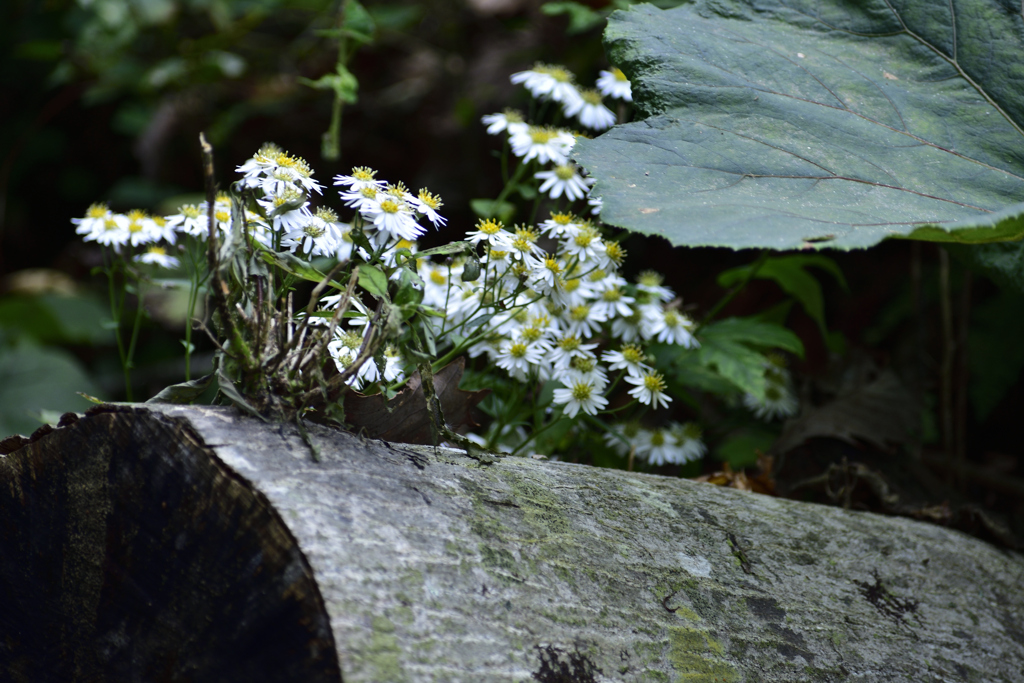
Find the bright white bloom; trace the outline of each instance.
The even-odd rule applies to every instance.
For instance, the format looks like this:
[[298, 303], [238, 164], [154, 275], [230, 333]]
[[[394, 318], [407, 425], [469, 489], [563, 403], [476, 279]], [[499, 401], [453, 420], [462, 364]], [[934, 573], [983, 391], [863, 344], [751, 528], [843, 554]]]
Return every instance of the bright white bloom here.
[[639, 346], [634, 344], [624, 344], [620, 351], [607, 351], [602, 354], [602, 359], [609, 364], [609, 369], [614, 370], [624, 369], [629, 376], [641, 378], [646, 374], [652, 372], [652, 367], [643, 362], [648, 358]]
[[404, 362], [397, 348], [390, 344], [385, 347], [384, 355], [385, 359], [385, 367], [383, 371], [383, 376], [386, 382], [394, 382], [404, 378], [403, 367]]
[[526, 163], [535, 158], [542, 164], [552, 162], [558, 164], [564, 164], [568, 162], [568, 155], [575, 143], [575, 137], [567, 131], [549, 127], [529, 126], [526, 130], [513, 133], [510, 139], [510, 143], [513, 153]]
[[156, 245], [150, 245], [146, 251], [136, 256], [135, 260], [142, 263], [149, 264], [154, 264], [164, 268], [176, 268], [179, 264], [179, 260], [175, 257], [168, 255], [166, 248]]
[[699, 343], [691, 333], [694, 323], [686, 316], [673, 309], [664, 309], [659, 316], [650, 322], [648, 329], [649, 337], [655, 337], [660, 342], [680, 345], [686, 348], [693, 348], [698, 347]]
[[511, 340], [503, 344], [496, 362], [497, 366], [507, 370], [511, 376], [517, 379], [525, 379], [531, 369], [539, 366], [542, 361], [546, 348], [537, 344], [533, 344], [520, 340]]
[[563, 292], [562, 274], [566, 265], [554, 256], [548, 256], [538, 263], [530, 273], [530, 286], [539, 293], [549, 295]]
[[556, 213], [552, 212], [549, 219], [543, 222], [540, 226], [541, 231], [548, 236], [553, 238], [574, 237], [584, 227], [585, 223], [576, 218], [572, 213]]
[[168, 225], [177, 230], [185, 234], [204, 238], [208, 236], [208, 224], [207, 217], [201, 208], [195, 205], [187, 204], [179, 207], [178, 214], [165, 217]]
[[281, 245], [288, 248], [293, 252], [300, 251], [305, 254], [312, 255], [333, 256], [337, 252], [339, 235], [335, 226], [337, 222], [337, 215], [330, 209], [320, 208], [306, 223], [299, 228], [291, 230], [282, 236]]
[[373, 223], [379, 232], [374, 237], [375, 246], [379, 247], [393, 240], [403, 240], [414, 241], [424, 233], [425, 229], [416, 222], [416, 218], [409, 204], [401, 199], [386, 194], [384, 199], [374, 206], [369, 206], [361, 210]]
[[387, 186], [386, 181], [375, 179], [377, 171], [367, 167], [355, 167], [352, 171], [351, 175], [339, 175], [335, 177], [334, 184], [349, 188], [351, 192], [358, 192], [364, 188], [369, 187], [382, 190]]
[[675, 294], [670, 288], [663, 286], [663, 276], [655, 271], [647, 270], [642, 272], [638, 276], [636, 285], [639, 290], [649, 294], [662, 301], [670, 301], [675, 298]]
[[541, 193], [547, 192], [551, 199], [556, 199], [564, 195], [571, 201], [581, 199], [586, 195], [594, 181], [591, 179], [582, 177], [579, 173], [579, 169], [574, 163], [557, 165], [553, 170], [539, 172], [535, 174], [535, 178], [543, 181], [539, 189]]
[[127, 221], [127, 230], [129, 234], [129, 243], [133, 246], [137, 246], [154, 242], [159, 241], [161, 235], [151, 217], [145, 212], [141, 210], [132, 210], [126, 215]]
[[553, 403], [557, 405], [563, 405], [565, 414], [572, 419], [582, 410], [585, 414], [596, 415], [599, 409], [603, 409], [608, 403], [607, 399], [603, 397], [595, 383], [571, 377], [561, 380], [566, 388], [554, 389]]
[[415, 210], [417, 212], [423, 215], [436, 227], [446, 224], [447, 220], [436, 211], [443, 205], [440, 197], [429, 192], [426, 188], [422, 188], [416, 197], [409, 196], [408, 200]]
[[591, 358], [580, 356], [576, 356], [571, 360], [569, 368], [565, 372], [566, 378], [576, 381], [584, 381], [592, 384], [602, 392], [608, 383], [607, 373], [604, 368], [599, 364], [595, 358]]
[[658, 372], [645, 372], [641, 377], [628, 376], [624, 379], [635, 387], [627, 393], [646, 405], [651, 405], [655, 408], [666, 407], [673, 399], [664, 393], [666, 386], [662, 374]]
[[579, 99], [572, 102], [567, 102], [564, 107], [564, 112], [567, 117], [575, 117], [586, 127], [595, 130], [602, 131], [612, 127], [616, 121], [616, 115], [601, 102], [601, 93], [595, 90], [580, 90]]
[[480, 219], [477, 224], [475, 231], [467, 233], [467, 238], [473, 245], [483, 243], [492, 249], [496, 249], [506, 251], [510, 249], [512, 241], [512, 235], [504, 229], [504, 224], [499, 219]]
[[592, 207], [591, 211], [591, 215], [599, 215], [603, 207], [603, 198], [596, 196], [588, 196], [588, 203]]
[[563, 67], [538, 63], [530, 70], [515, 73], [510, 76], [511, 83], [523, 84], [535, 98], [544, 98], [564, 103], [575, 102], [580, 96], [574, 83], [574, 75]]
[[620, 339], [624, 342], [631, 343], [637, 341], [643, 337], [648, 338], [644, 336], [645, 321], [642, 311], [636, 307], [632, 307], [630, 315], [623, 317], [617, 317], [612, 320], [612, 333], [615, 338]]
[[120, 247], [128, 243], [130, 236], [127, 217], [122, 214], [109, 213], [101, 222], [95, 221], [91, 223], [93, 231], [83, 237], [83, 241], [95, 241], [102, 245], [112, 247], [119, 250]]
[[592, 352], [598, 344], [584, 344], [579, 336], [572, 334], [566, 334], [554, 340], [553, 348], [549, 354], [548, 359], [554, 369], [560, 370], [569, 369], [574, 358], [584, 358], [596, 361], [596, 355]]
[[590, 225], [584, 225], [574, 236], [567, 235], [562, 247], [566, 253], [578, 259], [581, 264], [585, 264], [596, 261], [605, 253], [605, 248], [599, 232]]
[[631, 89], [631, 85], [625, 74], [619, 69], [614, 67], [609, 71], [601, 70], [596, 84], [597, 88], [604, 96], [624, 100], [628, 102], [632, 102]]
[[112, 215], [108, 207], [104, 204], [92, 204], [87, 211], [85, 217], [81, 218], [74, 218], [70, 221], [76, 225], [76, 234], [82, 235], [86, 235], [85, 241], [91, 241], [95, 237], [89, 237], [90, 235], [104, 231], [105, 227], [105, 221]]
[[607, 320], [607, 316], [593, 305], [582, 304], [569, 309], [563, 319], [567, 324], [567, 328], [570, 334], [575, 334], [588, 339], [600, 330], [601, 324]]
[[242, 187], [251, 188], [259, 187], [267, 195], [275, 196], [295, 189], [307, 195], [311, 191], [322, 193], [321, 185], [312, 178], [312, 169], [305, 160], [291, 155], [272, 144], [266, 144], [251, 159], [235, 169], [244, 176], [240, 183]]
[[515, 110], [507, 109], [502, 113], [486, 115], [482, 117], [482, 121], [487, 127], [486, 133], [494, 135], [507, 131], [509, 135], [527, 130], [528, 125], [523, 118], [522, 114]]

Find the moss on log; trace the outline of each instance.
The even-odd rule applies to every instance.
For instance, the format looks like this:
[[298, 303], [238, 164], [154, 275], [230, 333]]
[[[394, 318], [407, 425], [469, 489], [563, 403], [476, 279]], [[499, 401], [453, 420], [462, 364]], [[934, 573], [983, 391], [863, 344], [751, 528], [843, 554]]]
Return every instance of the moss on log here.
[[310, 430], [323, 459], [317, 464], [291, 425], [267, 425], [226, 408], [150, 406], [95, 412], [0, 457], [0, 681], [476, 681], [1019, 681], [1024, 660], [1024, 558], [960, 533], [918, 522], [789, 501], [663, 477], [513, 457], [487, 465], [452, 450], [397, 446], [318, 428]]

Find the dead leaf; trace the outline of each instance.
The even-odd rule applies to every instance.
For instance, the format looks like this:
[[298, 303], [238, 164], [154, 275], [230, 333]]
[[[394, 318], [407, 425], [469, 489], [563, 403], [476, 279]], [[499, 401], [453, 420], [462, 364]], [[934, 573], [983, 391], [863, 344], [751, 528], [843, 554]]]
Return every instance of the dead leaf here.
[[911, 441], [913, 431], [920, 422], [920, 412], [912, 395], [893, 372], [885, 370], [872, 381], [839, 395], [831, 402], [810, 410], [787, 423], [773, 450], [776, 454], [785, 453], [815, 437], [832, 437], [857, 445], [860, 441], [869, 443], [883, 450], [890, 444], [903, 444]]
[[[368, 396], [354, 392], [346, 393], [344, 403], [345, 419], [356, 431], [360, 431], [367, 436], [400, 443], [431, 444], [431, 433], [429, 416], [419, 374], [415, 373], [409, 380], [404, 388], [388, 402], [381, 394]], [[489, 389], [473, 392], [458, 389], [466, 361], [460, 357], [434, 374], [434, 387], [440, 401], [445, 420], [454, 431], [462, 433], [477, 426], [472, 414], [474, 408], [490, 393]]]

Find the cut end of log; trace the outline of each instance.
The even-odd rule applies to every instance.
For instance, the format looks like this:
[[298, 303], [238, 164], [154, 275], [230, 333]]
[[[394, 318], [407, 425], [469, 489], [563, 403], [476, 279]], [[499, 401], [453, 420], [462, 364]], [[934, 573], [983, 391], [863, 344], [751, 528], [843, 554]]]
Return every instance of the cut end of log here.
[[77, 421], [0, 459], [0, 517], [0, 681], [341, 681], [340, 671], [329, 621], [312, 571], [287, 527], [266, 498], [218, 460], [185, 421], [154, 414], [142, 421], [130, 412], [106, 412]]

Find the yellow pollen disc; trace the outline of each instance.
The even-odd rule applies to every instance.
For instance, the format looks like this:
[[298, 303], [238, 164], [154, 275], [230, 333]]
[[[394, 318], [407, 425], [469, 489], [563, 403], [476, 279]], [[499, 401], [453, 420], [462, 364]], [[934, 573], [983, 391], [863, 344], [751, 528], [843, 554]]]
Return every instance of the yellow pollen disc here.
[[521, 342], [517, 342], [512, 344], [509, 350], [510, 355], [516, 358], [521, 358], [525, 356], [527, 351], [527, 344]]
[[567, 165], [560, 165], [555, 168], [555, 174], [560, 180], [567, 181], [575, 175], [575, 170], [572, 165], [565, 164]]
[[580, 94], [584, 101], [591, 105], [600, 105], [602, 102], [602, 96], [597, 90], [581, 89]]
[[580, 321], [585, 320], [588, 316], [590, 309], [588, 305], [583, 304], [572, 308], [570, 311], [570, 315], [573, 320]]
[[662, 377], [660, 373], [655, 373], [653, 374], [644, 375], [644, 387], [652, 392], [660, 392], [664, 390], [665, 386]]
[[487, 235], [492, 235], [496, 234], [502, 230], [503, 226], [501, 222], [491, 219], [483, 220], [478, 223], [477, 227], [479, 231]]
[[88, 218], [101, 218], [107, 215], [108, 209], [105, 205], [99, 204], [94, 204], [89, 207], [86, 214]]
[[663, 432], [658, 430], [651, 433], [650, 441], [652, 446], [660, 446], [665, 444], [665, 436]]
[[579, 382], [574, 384], [572, 391], [572, 397], [578, 401], [583, 401], [589, 399], [592, 393], [592, 387], [588, 384]]
[[573, 220], [574, 216], [572, 214], [564, 213], [551, 213], [551, 218], [556, 224], [561, 225], [567, 225], [574, 221]]
[[148, 249], [148, 253], [159, 255], [166, 255], [166, 250], [162, 247], [156, 246], [152, 246]]
[[605, 301], [612, 302], [619, 301], [622, 296], [621, 292], [617, 289], [607, 289], [602, 294], [602, 299]]
[[670, 310], [665, 312], [664, 319], [666, 325], [670, 327], [674, 327], [678, 326], [681, 322], [678, 315], [673, 311]]
[[226, 211], [220, 210], [215, 212], [215, 220], [218, 222], [225, 223], [229, 222], [230, 218], [230, 213]]
[[624, 82], [629, 80], [624, 73], [620, 69], [616, 67], [612, 67], [611, 71], [614, 76], [617, 80]]
[[575, 350], [579, 348], [581, 342], [580, 342], [579, 338], [574, 335], [563, 338], [559, 341], [558, 345], [562, 350], [569, 351]]
[[384, 212], [393, 214], [398, 212], [400, 208], [398, 204], [389, 199], [381, 202], [380, 207]]
[[436, 270], [432, 270], [429, 276], [431, 281], [435, 284], [442, 285], [446, 284], [447, 280], [446, 276], [441, 272]]

